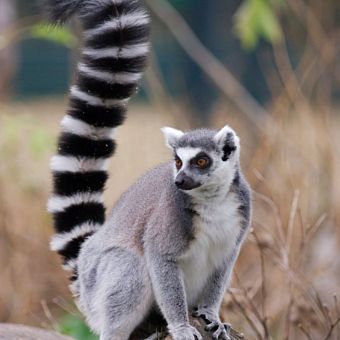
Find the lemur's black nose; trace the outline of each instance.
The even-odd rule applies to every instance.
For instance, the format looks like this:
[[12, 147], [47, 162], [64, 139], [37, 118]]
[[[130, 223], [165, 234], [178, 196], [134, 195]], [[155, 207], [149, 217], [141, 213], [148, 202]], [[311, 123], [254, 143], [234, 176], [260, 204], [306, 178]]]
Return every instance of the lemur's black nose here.
[[175, 183], [178, 188], [182, 190], [191, 190], [200, 186], [201, 184], [197, 182], [195, 182], [192, 178], [188, 176], [184, 173], [180, 173], [176, 178]]
[[176, 179], [175, 183], [178, 188], [182, 188], [185, 184], [185, 180], [183, 179]]

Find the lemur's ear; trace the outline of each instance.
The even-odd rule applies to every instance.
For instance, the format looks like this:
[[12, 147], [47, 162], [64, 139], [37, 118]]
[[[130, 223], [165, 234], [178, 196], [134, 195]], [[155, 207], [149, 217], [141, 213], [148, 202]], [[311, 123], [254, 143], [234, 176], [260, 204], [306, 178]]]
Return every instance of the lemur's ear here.
[[217, 132], [218, 133], [214, 136], [214, 140], [219, 147], [222, 151], [223, 152], [222, 159], [223, 161], [227, 161], [230, 157], [231, 154], [236, 151], [239, 147], [239, 138], [236, 134], [234, 130], [227, 125]]
[[168, 127], [164, 127], [160, 130], [163, 132], [165, 138], [166, 144], [168, 147], [173, 149], [175, 147], [177, 140], [181, 138], [184, 134], [185, 133], [180, 130]]

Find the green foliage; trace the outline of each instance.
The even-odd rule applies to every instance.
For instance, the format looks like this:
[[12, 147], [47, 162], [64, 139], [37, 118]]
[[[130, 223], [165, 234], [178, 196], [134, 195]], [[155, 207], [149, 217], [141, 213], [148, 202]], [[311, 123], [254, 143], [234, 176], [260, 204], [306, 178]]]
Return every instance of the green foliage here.
[[65, 335], [68, 335], [72, 337], [77, 340], [98, 340], [98, 337], [93, 334], [89, 329], [83, 320], [79, 317], [72, 315], [67, 315], [60, 321], [59, 326], [59, 332]]
[[[276, 9], [272, 0], [245, 0], [238, 10], [235, 16], [235, 28], [237, 36], [239, 37], [244, 48], [250, 50], [255, 48], [261, 38], [263, 38], [272, 44], [278, 42], [282, 36], [282, 30], [276, 13]], [[275, 4], [280, 3], [277, 0]]]
[[32, 132], [29, 142], [30, 144], [30, 149], [32, 153], [35, 158], [40, 158], [50, 151], [53, 147], [54, 143], [53, 144], [53, 139], [46, 131], [43, 127], [36, 127]]
[[52, 26], [48, 24], [42, 23], [34, 25], [30, 28], [30, 34], [32, 38], [44, 39], [66, 47], [71, 48], [75, 46], [76, 40], [74, 36], [68, 29], [64, 27]]
[[16, 116], [12, 117], [12, 116], [1, 115], [0, 119], [0, 123], [1, 129], [0, 128], [1, 139], [0, 148], [0, 152], [2, 156], [13, 155], [17, 153], [19, 148], [18, 144], [19, 134], [20, 129], [22, 129], [22, 121], [17, 118]]
[[13, 155], [17, 155], [21, 149], [20, 144], [24, 142], [28, 148], [29, 156], [34, 159], [41, 159], [53, 149], [54, 145], [54, 140], [52, 136], [50, 136], [44, 127], [39, 125], [38, 120], [29, 116], [22, 115], [18, 116], [3, 115], [0, 120], [1, 129], [0, 132], [2, 136], [2, 143], [0, 143], [0, 152], [5, 155], [9, 154]]

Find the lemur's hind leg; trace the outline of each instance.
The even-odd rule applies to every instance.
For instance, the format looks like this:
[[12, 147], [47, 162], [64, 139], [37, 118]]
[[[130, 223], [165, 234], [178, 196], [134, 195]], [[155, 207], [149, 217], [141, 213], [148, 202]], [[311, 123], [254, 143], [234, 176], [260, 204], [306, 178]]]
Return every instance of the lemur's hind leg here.
[[143, 320], [149, 312], [154, 302], [150, 280], [145, 266], [142, 260], [130, 252], [120, 249], [115, 248], [108, 254], [106, 254], [99, 267], [101, 281], [96, 295], [100, 301], [100, 314], [102, 318], [100, 336], [100, 340], [127, 340], [133, 331]]
[[[102, 326], [102, 330], [100, 336], [100, 340], [128, 340], [130, 336], [133, 331], [143, 320], [149, 308], [149, 302], [145, 299], [135, 306], [131, 306], [131, 309], [128, 311], [125, 309], [118, 314], [115, 309], [119, 306], [109, 306], [111, 305], [108, 302], [108, 311], [103, 320]], [[111, 307], [116, 311], [114, 313], [110, 312]], [[115, 304], [115, 299], [112, 299], [112, 303]]]

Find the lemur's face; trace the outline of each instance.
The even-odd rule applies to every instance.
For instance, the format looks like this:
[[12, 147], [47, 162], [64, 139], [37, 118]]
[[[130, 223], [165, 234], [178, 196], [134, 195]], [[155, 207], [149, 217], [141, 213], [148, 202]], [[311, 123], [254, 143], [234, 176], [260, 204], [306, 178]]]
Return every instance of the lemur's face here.
[[162, 130], [165, 136], [167, 145], [173, 150], [174, 156], [174, 178], [176, 186], [180, 189], [186, 191], [190, 194], [201, 192], [208, 192], [211, 188], [212, 192], [222, 185], [230, 185], [234, 175], [239, 156], [239, 140], [236, 134], [230, 127], [226, 126], [218, 132], [209, 130], [197, 130], [185, 133], [181, 131], [170, 128], [163, 128]]

